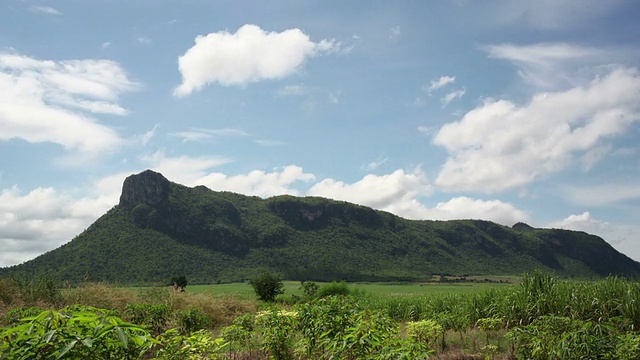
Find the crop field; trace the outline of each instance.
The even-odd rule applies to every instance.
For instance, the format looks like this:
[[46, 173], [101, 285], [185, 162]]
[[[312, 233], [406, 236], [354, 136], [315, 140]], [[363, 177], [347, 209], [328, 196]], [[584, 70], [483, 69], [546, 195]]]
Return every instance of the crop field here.
[[271, 302], [258, 301], [252, 287], [247, 283], [187, 286], [185, 292], [169, 287], [143, 288], [120, 288], [104, 284], [85, 284], [76, 288], [61, 289], [46, 281], [19, 282], [0, 278], [0, 358], [19, 359], [57, 358], [190, 359], [455, 359], [640, 359], [640, 282], [614, 277], [596, 281], [561, 281], [547, 274], [525, 275], [518, 283], [502, 282], [399, 284], [365, 283], [359, 284], [283, 282], [284, 293]]
[[[499, 289], [508, 287], [514, 285], [510, 283], [481, 282], [477, 283], [443, 283], [435, 282], [431, 283], [351, 283], [348, 285], [354, 290], [373, 295], [385, 297], [402, 296], [406, 297], [445, 294], [463, 294], [472, 293], [489, 289]], [[232, 295], [245, 300], [255, 299], [255, 293], [249, 283], [231, 283], [229, 284], [199, 285], [191, 285], [186, 288], [187, 292], [198, 294], [199, 293], [226, 296]], [[296, 281], [284, 281], [285, 296], [294, 294], [300, 296], [304, 293], [301, 288], [301, 283]], [[319, 287], [325, 284], [318, 282]]]

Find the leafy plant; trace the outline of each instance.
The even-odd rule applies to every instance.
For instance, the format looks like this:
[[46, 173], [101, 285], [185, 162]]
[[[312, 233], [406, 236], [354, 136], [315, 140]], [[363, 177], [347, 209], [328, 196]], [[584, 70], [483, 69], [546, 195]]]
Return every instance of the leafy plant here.
[[202, 330], [211, 325], [211, 321], [201, 309], [195, 308], [185, 310], [181, 310], [176, 313], [178, 320], [179, 328], [180, 332], [187, 335], [198, 330]]
[[168, 323], [171, 312], [171, 310], [169, 306], [165, 304], [148, 304], [143, 303], [139, 304], [130, 304], [125, 307], [124, 316], [134, 323], [147, 325], [157, 334], [161, 333]]
[[145, 328], [125, 322], [116, 316], [110, 315], [108, 310], [88, 307], [65, 308], [59, 311], [43, 311], [39, 315], [22, 319], [20, 324], [0, 330], [0, 358], [19, 359], [137, 359], [149, 350], [157, 342]]
[[171, 329], [158, 337], [158, 341], [163, 345], [155, 354], [154, 360], [183, 360], [218, 359], [222, 358], [218, 354], [227, 344], [223, 338], [216, 338], [212, 337], [211, 333], [205, 330], [199, 330], [188, 335], [181, 334], [175, 329]]
[[284, 293], [284, 286], [279, 276], [275, 275], [263, 270], [259, 275], [251, 280], [251, 284], [259, 300], [267, 302], [275, 302], [276, 296]]
[[421, 346], [426, 349], [430, 348], [430, 344], [443, 334], [443, 328], [436, 321], [428, 319], [429, 320], [424, 320], [412, 322], [408, 322], [406, 326], [406, 332], [408, 337]]

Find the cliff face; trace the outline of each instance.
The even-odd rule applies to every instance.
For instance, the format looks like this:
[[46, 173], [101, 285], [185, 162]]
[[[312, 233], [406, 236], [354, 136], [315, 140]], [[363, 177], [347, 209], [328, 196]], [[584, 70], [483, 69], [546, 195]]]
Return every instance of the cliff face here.
[[140, 204], [159, 205], [168, 202], [168, 195], [170, 187], [170, 182], [162, 174], [149, 170], [147, 170], [139, 174], [130, 176], [126, 178], [123, 184], [123, 188], [119, 203], [120, 207], [131, 209]]

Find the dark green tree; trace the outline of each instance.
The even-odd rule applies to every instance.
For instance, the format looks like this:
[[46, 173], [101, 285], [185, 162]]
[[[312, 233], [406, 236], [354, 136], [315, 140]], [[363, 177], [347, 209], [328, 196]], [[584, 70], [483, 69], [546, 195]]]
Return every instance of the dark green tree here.
[[171, 280], [170, 285], [177, 289], [181, 290], [183, 293], [188, 283], [186, 276], [182, 275], [179, 276], [175, 276], [171, 278]]
[[264, 270], [262, 270], [259, 275], [251, 280], [251, 284], [259, 300], [267, 302], [274, 302], [277, 295], [284, 294], [284, 286], [279, 276], [268, 272]]

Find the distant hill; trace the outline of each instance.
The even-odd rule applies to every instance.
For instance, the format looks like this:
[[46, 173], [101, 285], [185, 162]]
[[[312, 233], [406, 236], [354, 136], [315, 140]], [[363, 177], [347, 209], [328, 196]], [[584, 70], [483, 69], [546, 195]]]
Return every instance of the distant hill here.
[[284, 278], [299, 280], [343, 280], [356, 281], [423, 280], [435, 274], [466, 275], [513, 275], [540, 269], [568, 277], [597, 277], [609, 275], [636, 276], [640, 275], [640, 264], [615, 250], [601, 238], [582, 232], [551, 229], [538, 229], [519, 223], [510, 228], [492, 222], [476, 220], [432, 221], [407, 220], [389, 213], [354, 204], [317, 197], [278, 196], [266, 199], [227, 192], [215, 192], [203, 186], [191, 188], [171, 182], [158, 173], [148, 170], [125, 179], [120, 202], [70, 242], [21, 265], [0, 269], [0, 275], [47, 273], [67, 282], [104, 281], [125, 284], [147, 284], [167, 282], [172, 276], [186, 275], [191, 284], [236, 281], [252, 278], [261, 268], [279, 272]]

